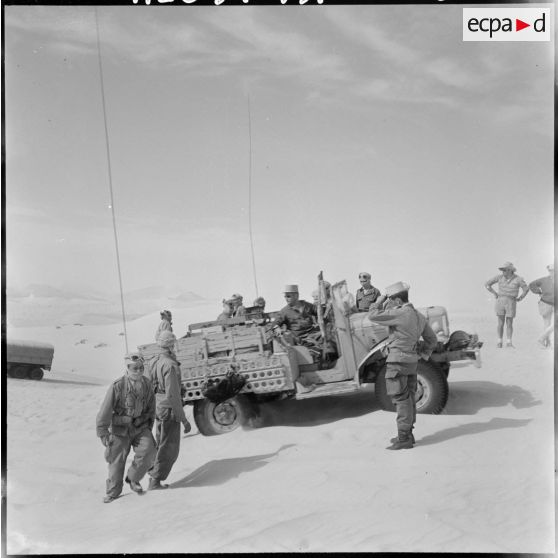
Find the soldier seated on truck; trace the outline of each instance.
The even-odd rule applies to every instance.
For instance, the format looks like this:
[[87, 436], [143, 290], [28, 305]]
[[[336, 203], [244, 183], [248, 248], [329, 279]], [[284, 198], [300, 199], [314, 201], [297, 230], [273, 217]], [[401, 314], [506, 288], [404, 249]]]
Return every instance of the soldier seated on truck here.
[[322, 352], [323, 337], [317, 322], [317, 309], [315, 305], [299, 299], [298, 285], [286, 285], [284, 292], [287, 305], [280, 310], [278, 315], [273, 323], [273, 327], [280, 327], [289, 333], [285, 336], [285, 340], [294, 344], [304, 345], [308, 348], [316, 361], [321, 358]]

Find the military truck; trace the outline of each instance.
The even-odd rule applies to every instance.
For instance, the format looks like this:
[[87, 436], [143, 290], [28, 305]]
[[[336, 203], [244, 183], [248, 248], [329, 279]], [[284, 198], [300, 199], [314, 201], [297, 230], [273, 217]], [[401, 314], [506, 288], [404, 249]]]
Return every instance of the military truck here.
[[[287, 398], [304, 399], [356, 392], [366, 384], [375, 383], [375, 395], [384, 410], [394, 410], [391, 399], [387, 394], [385, 381], [388, 328], [371, 322], [366, 313], [354, 311], [354, 299], [347, 289], [346, 281], [341, 281], [326, 289], [320, 273], [319, 280], [319, 308], [328, 308], [329, 312], [318, 312], [319, 329], [334, 337], [337, 350], [337, 360], [324, 362], [311, 348], [290, 342], [286, 334], [273, 325], [273, 316], [248, 312], [244, 318], [232, 318], [223, 322], [212, 321], [190, 325], [186, 335], [176, 341], [174, 349], [180, 363], [183, 398], [183, 405], [192, 404], [196, 425], [202, 435], [214, 435], [229, 432], [248, 421], [256, 425], [260, 407], [270, 401]], [[447, 313], [443, 307], [418, 308], [428, 319], [439, 340], [436, 349], [428, 361], [420, 360], [418, 366], [417, 412], [438, 414], [443, 410], [448, 398], [448, 376], [451, 362], [480, 365], [480, 349], [482, 345], [477, 336], [458, 331], [450, 334]], [[216, 404], [203, 396], [202, 389], [204, 382], [210, 379], [223, 379], [232, 368], [247, 379], [246, 383], [237, 396]], [[144, 358], [149, 359], [160, 351], [155, 343], [137, 347]], [[300, 386], [314, 386], [310, 391]], [[323, 323], [325, 314], [329, 323]]]
[[53, 345], [46, 343], [42, 343], [31, 341], [8, 340], [6, 348], [7, 364], [7, 376], [22, 379], [26, 378], [36, 380], [41, 380], [44, 374], [44, 370], [50, 370], [52, 365], [54, 350]]

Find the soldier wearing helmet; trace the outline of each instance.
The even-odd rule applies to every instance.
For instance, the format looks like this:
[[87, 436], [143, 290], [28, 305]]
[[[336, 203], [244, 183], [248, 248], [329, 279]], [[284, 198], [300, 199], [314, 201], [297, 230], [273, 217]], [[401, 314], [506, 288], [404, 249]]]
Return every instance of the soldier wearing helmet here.
[[133, 491], [139, 494], [143, 492], [140, 482], [153, 462], [156, 453], [155, 444], [151, 431], [155, 415], [155, 398], [151, 382], [143, 374], [144, 364], [140, 354], [132, 353], [125, 356], [126, 373], [111, 384], [96, 418], [96, 433], [105, 447], [105, 458], [108, 463], [108, 478], [106, 482], [106, 495], [103, 502], [110, 503], [122, 493], [126, 461], [132, 447], [134, 448], [134, 458], [126, 474], [125, 480]]
[[149, 490], [168, 488], [168, 484], [162, 484], [162, 481], [166, 480], [179, 454], [180, 444], [180, 423], [184, 425], [185, 432], [188, 432], [191, 428], [183, 409], [181, 393], [181, 379], [180, 364], [177, 360], [174, 351], [176, 336], [171, 331], [163, 331], [160, 335], [157, 343], [161, 349], [153, 371], [156, 388], [155, 392], [156, 406], [156, 435], [157, 451], [153, 465], [148, 472], [150, 477]]
[[[385, 295], [379, 297], [376, 302], [371, 304], [368, 317], [373, 322], [388, 326], [389, 334], [386, 379], [387, 392], [391, 397], [397, 412], [397, 437], [391, 439], [392, 445], [387, 448], [391, 450], [408, 449], [412, 448], [414, 443], [413, 429], [416, 421], [416, 410], [415, 397], [417, 389], [417, 369], [419, 356], [428, 360], [437, 343], [437, 338], [424, 316], [413, 307], [408, 298], [409, 284], [398, 282], [385, 288]], [[424, 341], [420, 342], [421, 336]]]
[[155, 334], [155, 341], [157, 342], [162, 331], [166, 331], [173, 332], [172, 325], [172, 313], [168, 310], [164, 310], [160, 312], [161, 320]]

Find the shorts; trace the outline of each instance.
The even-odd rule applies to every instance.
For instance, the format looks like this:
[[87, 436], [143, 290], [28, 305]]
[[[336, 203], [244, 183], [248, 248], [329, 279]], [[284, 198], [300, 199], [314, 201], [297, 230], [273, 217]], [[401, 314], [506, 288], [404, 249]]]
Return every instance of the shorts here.
[[495, 306], [496, 316], [504, 316], [510, 318], [514, 318], [516, 314], [516, 299], [511, 297], [507, 296], [500, 295], [496, 301]]
[[554, 311], [554, 306], [545, 302], [541, 300], [538, 303], [539, 311], [540, 315], [544, 318], [550, 318], [552, 315]]

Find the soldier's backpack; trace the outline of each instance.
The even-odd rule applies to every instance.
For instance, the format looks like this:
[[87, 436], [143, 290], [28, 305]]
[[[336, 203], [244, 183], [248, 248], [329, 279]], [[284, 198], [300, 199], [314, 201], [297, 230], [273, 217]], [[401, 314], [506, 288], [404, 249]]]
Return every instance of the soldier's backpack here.
[[202, 395], [209, 400], [217, 404], [233, 397], [239, 393], [246, 383], [246, 378], [238, 373], [232, 365], [223, 378], [206, 378], [203, 383], [201, 389]]

